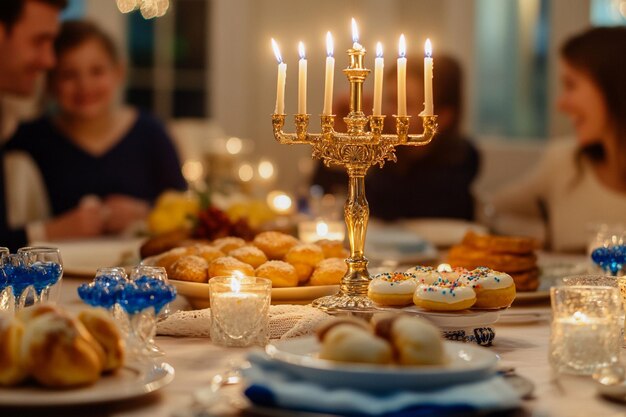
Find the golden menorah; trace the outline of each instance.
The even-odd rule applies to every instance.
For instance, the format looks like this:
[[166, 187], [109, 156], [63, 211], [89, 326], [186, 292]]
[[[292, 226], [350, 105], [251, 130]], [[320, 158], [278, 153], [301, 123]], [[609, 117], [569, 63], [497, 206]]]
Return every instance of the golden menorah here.
[[312, 134], [308, 132], [310, 114], [295, 114], [295, 133], [283, 133], [286, 114], [272, 114], [272, 122], [275, 139], [282, 144], [310, 144], [313, 149], [312, 156], [323, 161], [326, 166], [337, 165], [345, 167], [349, 177], [349, 193], [344, 209], [350, 247], [350, 256], [346, 260], [348, 269], [341, 282], [338, 294], [315, 299], [313, 306], [326, 310], [369, 311], [374, 307], [367, 295], [368, 286], [371, 278], [367, 269], [368, 261], [364, 254], [364, 249], [369, 216], [369, 207], [365, 193], [365, 177], [369, 168], [374, 165], [383, 166], [386, 161], [397, 161], [394, 148], [399, 145], [422, 146], [429, 144], [437, 131], [437, 115], [422, 116], [423, 133], [419, 135], [409, 135], [410, 116], [394, 116], [396, 124], [396, 134], [382, 134], [385, 116], [366, 116], [362, 109], [363, 84], [370, 70], [363, 66], [363, 59], [366, 52], [363, 47], [349, 50], [350, 66], [343, 70], [350, 84], [350, 112], [344, 119], [348, 131], [344, 133], [334, 131], [335, 115], [321, 115], [321, 134]]

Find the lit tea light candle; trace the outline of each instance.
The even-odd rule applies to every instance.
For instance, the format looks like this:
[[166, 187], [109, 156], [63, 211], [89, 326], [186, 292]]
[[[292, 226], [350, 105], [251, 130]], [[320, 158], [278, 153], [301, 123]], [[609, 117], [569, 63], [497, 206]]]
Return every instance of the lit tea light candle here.
[[406, 97], [406, 67], [407, 63], [406, 54], [406, 43], [404, 35], [402, 33], [399, 40], [399, 56], [397, 60], [397, 116], [407, 116]]
[[237, 346], [264, 345], [268, 338], [268, 314], [270, 301], [271, 281], [263, 278], [245, 277], [240, 273], [229, 277], [213, 277], [209, 283], [211, 311], [211, 341], [216, 344], [227, 346]]
[[374, 75], [374, 93], [373, 116], [380, 116], [382, 113], [382, 99], [383, 85], [384, 63], [382, 44], [379, 41], [376, 46], [375, 72]]
[[427, 39], [425, 43], [424, 73], [424, 96], [425, 98], [423, 115], [430, 116], [434, 114], [433, 93], [433, 69], [432, 46], [430, 39]]
[[331, 33], [327, 32], [326, 40], [327, 54], [326, 63], [324, 99], [323, 115], [332, 115], [333, 83], [334, 85], [334, 70], [335, 60], [333, 56], [334, 50], [333, 41]]
[[305, 50], [303, 42], [299, 42], [298, 49], [300, 58], [299, 63], [298, 93], [298, 114], [306, 114], [307, 85], [307, 62], [305, 54]]
[[286, 73], [287, 66], [283, 61], [276, 41], [272, 37], [271, 41], [272, 45], [278, 64], [277, 92], [275, 114], [284, 114], [284, 97], [285, 93]]
[[356, 22], [354, 18], [353, 17], [351, 21], [352, 31], [353, 49], [358, 50], [362, 49], [362, 45], [359, 44], [359, 36], [358, 27]]
[[303, 221], [298, 224], [298, 237], [304, 242], [309, 243], [313, 243], [322, 239], [343, 241], [345, 237], [345, 223], [338, 221], [313, 220], [309, 221]]

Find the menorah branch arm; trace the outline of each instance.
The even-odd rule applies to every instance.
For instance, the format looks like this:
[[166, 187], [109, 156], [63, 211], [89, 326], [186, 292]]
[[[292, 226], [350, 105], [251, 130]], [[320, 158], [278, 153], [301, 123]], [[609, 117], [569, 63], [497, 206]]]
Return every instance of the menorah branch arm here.
[[432, 140], [437, 132], [438, 127], [436, 115], [431, 115], [429, 116], [422, 116], [423, 126], [423, 133], [419, 135], [408, 135], [407, 138], [406, 145], [415, 146], [423, 146], [429, 144]]
[[309, 114], [299, 114], [295, 115], [296, 133], [285, 133], [283, 129], [285, 122], [286, 114], [273, 114], [272, 117], [273, 133], [276, 140], [281, 144], [310, 144], [320, 139], [320, 135], [311, 135], [307, 133], [309, 117]]

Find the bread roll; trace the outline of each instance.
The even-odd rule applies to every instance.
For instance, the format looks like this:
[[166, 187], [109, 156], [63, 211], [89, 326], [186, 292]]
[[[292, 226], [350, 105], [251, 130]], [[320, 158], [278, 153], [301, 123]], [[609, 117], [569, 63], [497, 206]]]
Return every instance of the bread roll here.
[[387, 364], [393, 361], [392, 349], [388, 342], [383, 339], [376, 336], [370, 332], [352, 324], [339, 324], [327, 331], [318, 356], [322, 359], [344, 362], [350, 362], [380, 364]]
[[106, 310], [102, 309], [90, 309], [82, 311], [77, 318], [98, 343], [103, 350], [105, 355], [105, 359], [103, 371], [112, 371], [122, 367], [125, 359], [125, 349], [123, 337]]
[[0, 315], [0, 386], [7, 386], [14, 385], [23, 381], [27, 377], [27, 372], [21, 361], [21, 343], [24, 330], [22, 322], [17, 319], [10, 317], [7, 313]]

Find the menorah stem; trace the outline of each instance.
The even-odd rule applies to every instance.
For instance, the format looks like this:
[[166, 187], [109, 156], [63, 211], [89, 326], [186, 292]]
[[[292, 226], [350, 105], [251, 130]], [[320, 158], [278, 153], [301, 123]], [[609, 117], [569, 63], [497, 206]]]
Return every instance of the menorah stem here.
[[364, 246], [369, 216], [369, 206], [365, 194], [365, 173], [354, 170], [349, 170], [349, 191], [348, 198], [344, 207], [345, 220], [348, 230], [348, 235], [350, 246], [350, 255], [352, 259], [359, 260], [364, 258]]

